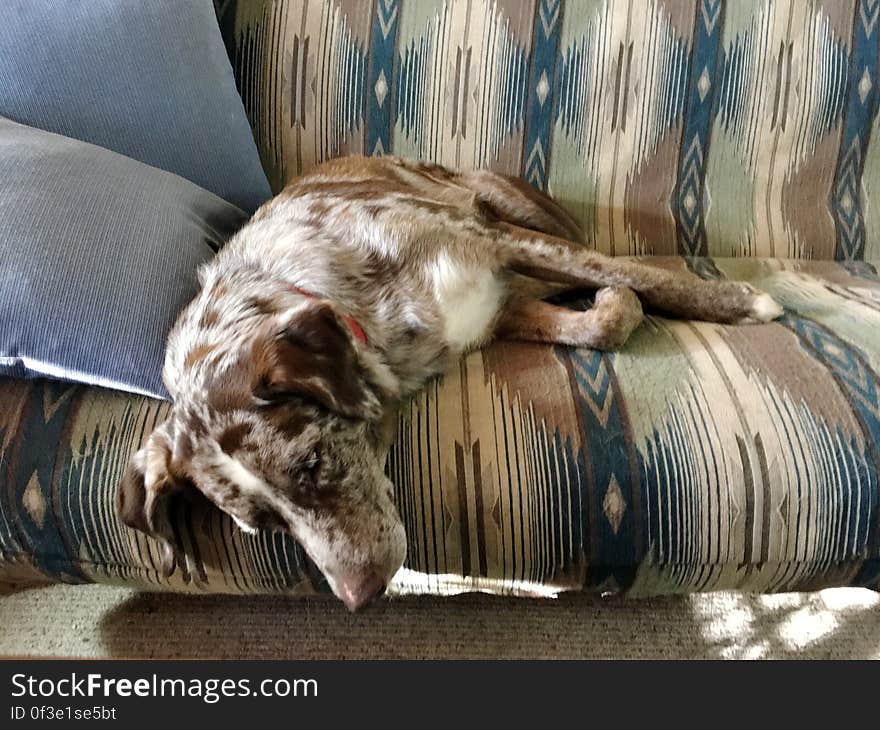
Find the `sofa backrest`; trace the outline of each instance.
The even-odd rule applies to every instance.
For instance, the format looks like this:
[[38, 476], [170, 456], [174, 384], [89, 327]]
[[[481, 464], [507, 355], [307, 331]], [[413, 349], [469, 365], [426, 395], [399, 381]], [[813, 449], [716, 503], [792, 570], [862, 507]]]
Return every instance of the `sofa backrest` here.
[[462, 167], [484, 166], [521, 177], [556, 196], [583, 225], [596, 248], [614, 254], [668, 254], [833, 259], [880, 259], [880, 137], [876, 123], [880, 73], [880, 2], [869, 0], [638, 0], [221, 0], [237, 79], [274, 189], [321, 160], [338, 155], [392, 153]]

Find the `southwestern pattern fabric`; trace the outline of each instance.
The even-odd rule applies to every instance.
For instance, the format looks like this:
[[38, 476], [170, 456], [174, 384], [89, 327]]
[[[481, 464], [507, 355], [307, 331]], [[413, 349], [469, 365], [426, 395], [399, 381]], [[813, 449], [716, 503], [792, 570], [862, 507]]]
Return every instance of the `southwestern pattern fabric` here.
[[[445, 378], [435, 382], [401, 414], [399, 436], [388, 465], [409, 539], [407, 564], [391, 588], [392, 593], [482, 590], [538, 596], [580, 588], [645, 595], [726, 588], [775, 591], [853, 584], [880, 587], [880, 280], [871, 264], [743, 259], [699, 259], [690, 263], [704, 277], [745, 278], [772, 293], [788, 310], [780, 322], [747, 328], [650, 318], [617, 354], [504, 342], [467, 357]], [[163, 578], [154, 542], [117, 522], [112, 501], [126, 461], [167, 412], [166, 402], [54, 382], [0, 380], [0, 574], [7, 579], [121, 582], [157, 589], [231, 592], [322, 591], [322, 578], [292, 539], [277, 533], [243, 534], [220, 512], [201, 503], [179, 505], [177, 525], [194, 558], [195, 581], [185, 586], [178, 572]], [[683, 259], [656, 259], [657, 266], [684, 267]]]
[[439, 0], [240, 0], [223, 4], [239, 87], [274, 188], [321, 160], [347, 153], [379, 154], [386, 152], [462, 167], [486, 167], [521, 176], [558, 197], [581, 222], [595, 246], [605, 252], [629, 255], [665, 254], [859, 260], [880, 258], [880, 136], [876, 114], [880, 89], [880, 0]]

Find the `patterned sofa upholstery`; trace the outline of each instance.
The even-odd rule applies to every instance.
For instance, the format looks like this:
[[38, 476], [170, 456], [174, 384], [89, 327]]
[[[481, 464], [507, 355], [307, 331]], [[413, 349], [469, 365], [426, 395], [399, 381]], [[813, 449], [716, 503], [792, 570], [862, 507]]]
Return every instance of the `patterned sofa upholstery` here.
[[[553, 194], [580, 220], [595, 248], [706, 276], [745, 279], [772, 293], [787, 308], [784, 318], [770, 325], [739, 328], [650, 317], [621, 352], [614, 353], [502, 342], [469, 356], [406, 407], [388, 467], [408, 534], [408, 557], [390, 592], [443, 594], [469, 590], [539, 596], [579, 588], [644, 595], [727, 588], [770, 592], [850, 584], [880, 588], [880, 279], [873, 261], [880, 258], [880, 133], [876, 132], [880, 55], [880, 0], [650, 0], [636, 4], [610, 0], [227, 0], [217, 3], [227, 44], [266, 169], [275, 188], [321, 159], [348, 153], [393, 153], [463, 167], [483, 166], [518, 175]], [[60, 382], [0, 380], [0, 573], [9, 581], [61, 580], [124, 583], [152, 589], [234, 592], [310, 592], [327, 587], [294, 541], [278, 533], [243, 534], [223, 515], [201, 503], [182, 505], [176, 524], [194, 559], [193, 581], [160, 575], [155, 544], [117, 522], [111, 503], [124, 463], [168, 409], [159, 401]]]

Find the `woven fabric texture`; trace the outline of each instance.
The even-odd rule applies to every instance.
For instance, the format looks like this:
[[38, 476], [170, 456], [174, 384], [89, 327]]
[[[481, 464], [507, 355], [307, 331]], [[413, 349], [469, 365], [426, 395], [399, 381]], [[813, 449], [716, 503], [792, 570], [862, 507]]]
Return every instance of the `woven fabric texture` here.
[[856, 260], [880, 258], [880, 135], [877, 131], [877, 106], [880, 87], [880, 4], [872, 0], [335, 0], [238, 0], [236, 8], [226, 2], [225, 17], [235, 16], [231, 38], [237, 80], [274, 188], [323, 159], [348, 153], [392, 153], [467, 168], [485, 166], [521, 177], [559, 198], [582, 224], [598, 250], [621, 255], [702, 255]]
[[[473, 589], [538, 596], [580, 588], [645, 595], [728, 588], [770, 592], [840, 585], [877, 586], [880, 573], [880, 384], [880, 280], [869, 264], [703, 259], [696, 268], [703, 275], [747, 279], [773, 293], [788, 309], [781, 322], [747, 328], [650, 318], [619, 354], [500, 342], [463, 360], [457, 369], [434, 383], [401, 414], [399, 435], [388, 465], [409, 540], [406, 566], [391, 585], [391, 592], [444, 594]], [[129, 583], [149, 588], [225, 592], [308, 592], [325, 589], [322, 578], [292, 539], [279, 533], [244, 534], [218, 511], [197, 502], [178, 511], [177, 524], [196, 566], [193, 583], [159, 575], [156, 544], [117, 522], [112, 501], [126, 461], [167, 412], [167, 403], [53, 382], [5, 380], [0, 387], [0, 573], [10, 577]], [[654, 259], [658, 265], [681, 267], [682, 259]]]
[[167, 396], [161, 377], [166, 337], [178, 314], [197, 291], [197, 271], [247, 219], [239, 208], [185, 179], [96, 146], [12, 122], [0, 116], [0, 374], [22, 377], [46, 376], [106, 386], [160, 397]]

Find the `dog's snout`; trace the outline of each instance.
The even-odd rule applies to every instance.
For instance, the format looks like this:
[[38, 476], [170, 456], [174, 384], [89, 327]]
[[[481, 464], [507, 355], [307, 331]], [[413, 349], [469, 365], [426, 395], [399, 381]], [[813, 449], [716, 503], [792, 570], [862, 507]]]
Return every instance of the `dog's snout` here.
[[371, 572], [364, 576], [353, 577], [340, 581], [339, 588], [340, 597], [350, 611], [355, 612], [383, 594], [386, 589], [386, 581], [377, 573]]

